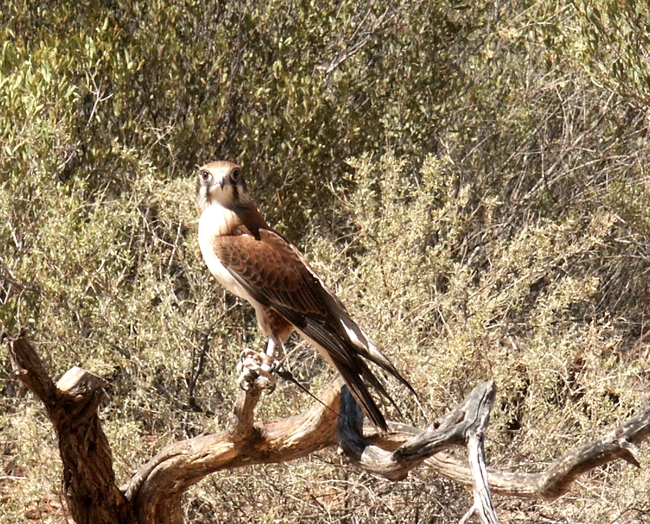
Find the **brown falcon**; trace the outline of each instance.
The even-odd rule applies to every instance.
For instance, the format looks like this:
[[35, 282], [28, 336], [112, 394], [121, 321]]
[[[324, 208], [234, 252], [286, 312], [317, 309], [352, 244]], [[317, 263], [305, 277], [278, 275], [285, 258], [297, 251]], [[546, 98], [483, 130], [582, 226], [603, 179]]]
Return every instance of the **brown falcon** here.
[[199, 223], [199, 244], [209, 270], [224, 287], [253, 306], [262, 332], [269, 338], [267, 353], [272, 356], [274, 348], [285, 343], [294, 329], [314, 345], [326, 360], [338, 371], [367, 416], [379, 430], [387, 432], [386, 421], [365, 384], [372, 386], [382, 395], [392, 401], [381, 383], [370, 370], [365, 360], [373, 362], [395, 377], [415, 394], [412, 387], [351, 318], [343, 304], [313, 271], [296, 247], [268, 225], [251, 199], [240, 167], [230, 162], [216, 161], [199, 168], [197, 180], [197, 204], [201, 215]]

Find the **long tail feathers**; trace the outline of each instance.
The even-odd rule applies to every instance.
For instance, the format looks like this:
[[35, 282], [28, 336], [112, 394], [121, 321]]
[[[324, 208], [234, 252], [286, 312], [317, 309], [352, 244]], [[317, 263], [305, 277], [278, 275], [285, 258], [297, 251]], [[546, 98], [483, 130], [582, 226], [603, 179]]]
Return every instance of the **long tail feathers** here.
[[364, 371], [360, 374], [364, 381], [374, 388], [383, 398], [390, 402], [397, 411], [400, 417], [403, 418], [403, 415], [399, 407], [392, 397], [389, 395], [384, 386], [378, 378], [374, 375], [365, 362], [359, 361]]
[[[379, 350], [373, 343], [369, 341], [369, 345], [367, 358], [376, 364], [396, 378], [400, 382], [413, 394], [416, 403], [422, 415], [426, 417], [425, 411], [421, 403], [419, 396], [411, 385]], [[401, 416], [401, 412], [393, 400], [390, 396], [387, 397], [400, 414]], [[377, 388], [380, 392], [382, 391], [378, 388]]]
[[365, 358], [373, 362], [392, 375], [406, 387], [409, 389], [419, 402], [417, 394], [411, 385], [377, 347], [370, 338], [351, 318], [345, 309], [341, 306], [336, 316], [347, 337], [350, 349]]
[[375, 345], [369, 342], [368, 354], [364, 355], [369, 360], [376, 364], [396, 378], [400, 382], [408, 389], [409, 389], [416, 398], [418, 398], [418, 396], [411, 384], [401, 374], [395, 367], [379, 350]]
[[[353, 396], [359, 404], [366, 415], [377, 429], [384, 433], [388, 433], [388, 427], [383, 415], [379, 409], [360, 376], [352, 370], [344, 366], [337, 366], [340, 373]], [[377, 382], [376, 377], [374, 380]]]

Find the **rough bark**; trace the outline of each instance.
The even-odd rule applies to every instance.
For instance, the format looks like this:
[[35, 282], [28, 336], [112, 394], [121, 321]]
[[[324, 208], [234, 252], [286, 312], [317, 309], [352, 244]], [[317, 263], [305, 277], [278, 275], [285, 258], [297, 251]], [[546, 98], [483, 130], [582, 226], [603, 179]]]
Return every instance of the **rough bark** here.
[[[165, 448], [139, 470], [125, 486], [119, 489], [115, 483], [110, 446], [102, 430], [97, 411], [106, 381], [79, 368], [72, 368], [54, 385], [25, 333], [16, 337], [2, 336], [8, 343], [15, 374], [43, 403], [56, 431], [63, 465], [64, 491], [73, 519], [78, 523], [135, 523], [182, 524], [181, 497], [189, 487], [213, 472], [249, 465], [289, 461], [330, 446], [337, 446], [354, 465], [393, 480], [404, 479], [413, 468], [425, 465], [474, 490], [474, 504], [462, 521], [466, 521], [475, 512], [484, 523], [498, 523], [490, 492], [513, 496], [554, 499], [567, 492], [572, 482], [581, 474], [603, 464], [621, 458], [636, 466], [640, 464], [635, 457], [636, 446], [650, 435], [650, 405], [604, 436], [566, 454], [539, 473], [514, 473], [486, 467], [483, 446], [484, 436], [496, 392], [494, 384], [488, 381], [476, 387], [462, 403], [421, 430], [404, 424], [390, 423], [391, 433], [381, 434], [363, 424], [363, 415], [346, 388], [338, 380], [322, 395], [323, 403], [316, 403], [304, 413], [276, 421], [255, 423], [253, 413], [262, 391], [259, 383], [239, 395], [226, 431], [177, 442]], [[451, 446], [463, 446], [469, 457], [463, 458], [447, 451]]]
[[128, 524], [136, 522], [129, 502], [116, 484], [110, 447], [96, 410], [104, 394], [103, 388], [107, 385], [106, 381], [78, 367], [71, 368], [55, 385], [44, 369], [40, 359], [23, 330], [17, 338], [8, 340], [14, 373], [43, 403], [57, 435], [60, 455], [63, 463], [63, 489], [73, 520], [78, 523], [109, 524]]
[[340, 392], [340, 387], [332, 387], [327, 393], [322, 405], [317, 403], [306, 413], [273, 422], [253, 422], [253, 411], [262, 389], [252, 388], [247, 392], [240, 393], [229, 428], [222, 433], [200, 436], [170, 445], [139, 470], [125, 488], [126, 496], [132, 502], [139, 524], [181, 523], [181, 496], [191, 486], [207, 475], [217, 471], [255, 464], [274, 463], [296, 459], [336, 443], [336, 422]]

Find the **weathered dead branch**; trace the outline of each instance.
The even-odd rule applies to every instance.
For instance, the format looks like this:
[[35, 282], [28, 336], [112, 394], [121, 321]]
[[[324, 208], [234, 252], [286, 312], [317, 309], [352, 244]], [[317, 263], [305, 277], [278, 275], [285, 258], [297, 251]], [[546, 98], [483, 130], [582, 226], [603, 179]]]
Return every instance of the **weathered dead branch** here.
[[479, 423], [479, 417], [487, 412], [486, 423], [495, 396], [496, 390], [492, 382], [486, 382], [476, 387], [464, 401], [451, 412], [430, 424], [425, 430], [418, 432], [414, 431], [414, 435], [391, 452], [377, 446], [373, 446], [364, 438], [361, 430], [363, 419], [362, 413], [350, 395], [344, 390], [341, 401], [342, 410], [347, 416], [339, 418], [339, 445], [349, 458], [362, 468], [392, 480], [400, 480], [405, 478], [409, 472], [434, 454], [453, 445], [464, 445], [471, 433]]
[[[488, 468], [489, 485], [492, 492], [501, 495], [552, 500], [561, 496], [568, 492], [573, 481], [584, 473], [620, 458], [638, 467], [639, 463], [635, 456], [636, 446], [650, 435], [650, 404], [641, 411], [625, 421], [615, 429], [602, 437], [569, 452], [552, 463], [544, 471], [536, 473], [515, 473]], [[448, 452], [444, 452], [427, 459], [426, 463], [444, 476], [462, 484], [469, 484], [472, 480], [471, 473], [464, 460]]]
[[16, 375], [43, 403], [57, 434], [60, 455], [63, 463], [63, 488], [73, 519], [78, 523], [106, 524], [111, 523], [127, 524], [135, 522], [129, 502], [116, 484], [110, 446], [102, 430], [97, 411], [98, 406], [104, 394], [103, 388], [107, 385], [106, 381], [78, 367], [71, 368], [55, 385], [45, 370], [40, 359], [23, 330], [18, 337], [9, 340], [10, 354], [13, 368]]
[[139, 471], [125, 488], [127, 498], [132, 502], [139, 523], [181, 523], [181, 497], [184, 491], [207, 475], [217, 471], [255, 464], [276, 463], [295, 459], [332, 445], [336, 442], [336, 422], [340, 392], [340, 387], [330, 388], [326, 394], [323, 404], [316, 404], [305, 413], [273, 422], [253, 423], [253, 411], [262, 390], [252, 386], [247, 392], [241, 392], [235, 406], [233, 419], [228, 430], [221, 433], [201, 436], [172, 444], [163, 450]]
[[466, 443], [471, 471], [474, 482], [474, 504], [466, 516], [476, 512], [485, 524], [494, 524], [499, 522], [493, 505], [487, 480], [486, 464], [484, 458], [484, 435], [496, 394], [496, 389], [493, 382], [486, 382], [476, 387], [464, 401], [448, 414], [435, 421], [423, 431], [415, 435], [392, 452], [372, 445], [364, 439], [362, 431], [363, 421], [362, 412], [347, 389], [343, 387], [341, 399], [341, 413], [338, 420], [339, 429], [338, 434], [339, 445], [344, 452], [362, 468], [392, 480], [400, 480], [406, 477], [409, 471], [418, 466], [432, 455], [452, 445], [458, 445]]
[[[412, 469], [424, 464], [459, 483], [474, 486], [474, 504], [463, 520], [476, 512], [484, 523], [498, 523], [489, 491], [505, 495], [551, 499], [564, 495], [579, 475], [605, 463], [621, 458], [637, 466], [636, 446], [650, 435], [650, 406], [646, 408], [604, 436], [568, 453], [540, 473], [513, 473], [485, 467], [483, 440], [496, 392], [493, 382], [478, 385], [461, 404], [422, 430], [402, 424], [390, 423], [391, 434], [383, 435], [363, 425], [362, 413], [345, 387], [337, 380], [323, 395], [323, 403], [316, 403], [304, 413], [273, 422], [254, 422], [254, 410], [263, 389], [255, 386], [240, 394], [234, 407], [232, 419], [225, 431], [177, 442], [165, 448], [139, 470], [122, 489], [116, 487], [109, 444], [101, 429], [97, 408], [102, 397], [105, 381], [79, 368], [69, 370], [56, 385], [52, 382], [25, 333], [15, 338], [6, 337], [16, 376], [43, 402], [56, 431], [63, 465], [64, 489], [75, 522], [112, 523], [182, 523], [181, 498], [187, 489], [210, 473], [247, 465], [284, 462], [305, 456], [317, 450], [336, 445], [357, 466], [392, 480], [404, 479]], [[466, 446], [469, 460], [445, 451], [452, 446]]]

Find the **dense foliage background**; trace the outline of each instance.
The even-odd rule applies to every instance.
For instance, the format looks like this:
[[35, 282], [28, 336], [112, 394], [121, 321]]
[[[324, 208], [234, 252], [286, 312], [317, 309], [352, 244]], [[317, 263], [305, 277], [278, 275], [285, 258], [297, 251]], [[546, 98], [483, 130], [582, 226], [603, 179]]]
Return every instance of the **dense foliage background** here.
[[[650, 147], [650, 11], [644, 2], [609, 0], [469, 2], [243, 0], [239, 2], [5, 0], [0, 15], [0, 322], [3, 332], [27, 327], [55, 377], [75, 363], [110, 380], [112, 388], [101, 411], [121, 481], [168, 442], [220, 428], [236, 394], [235, 365], [241, 347], [262, 345], [252, 311], [217, 287], [197, 251], [193, 167], [219, 157], [243, 164], [253, 194], [269, 220], [296, 243], [418, 389], [430, 419], [442, 413], [480, 381], [492, 377], [500, 389], [489, 438], [492, 465], [532, 472], [564, 451], [606, 431], [646, 402], [650, 378], [647, 298], [650, 292]], [[456, 522], [471, 505], [471, 493], [423, 469], [401, 484], [388, 483], [343, 465], [335, 454], [326, 451], [304, 461], [214, 475], [195, 488], [186, 499], [187, 521], [298, 522]], [[65, 521], [56, 444], [42, 407], [12, 378], [7, 352], [0, 353], [0, 521]], [[650, 522], [648, 455], [644, 448], [640, 472], [618, 462], [581, 479], [569, 495], [551, 503], [497, 499], [504, 522]], [[317, 392], [333, 375], [308, 346], [296, 340], [290, 360], [294, 373]], [[308, 407], [310, 399], [288, 384], [263, 401], [260, 417], [285, 415]], [[391, 383], [409, 418], [424, 423], [410, 398]]]

